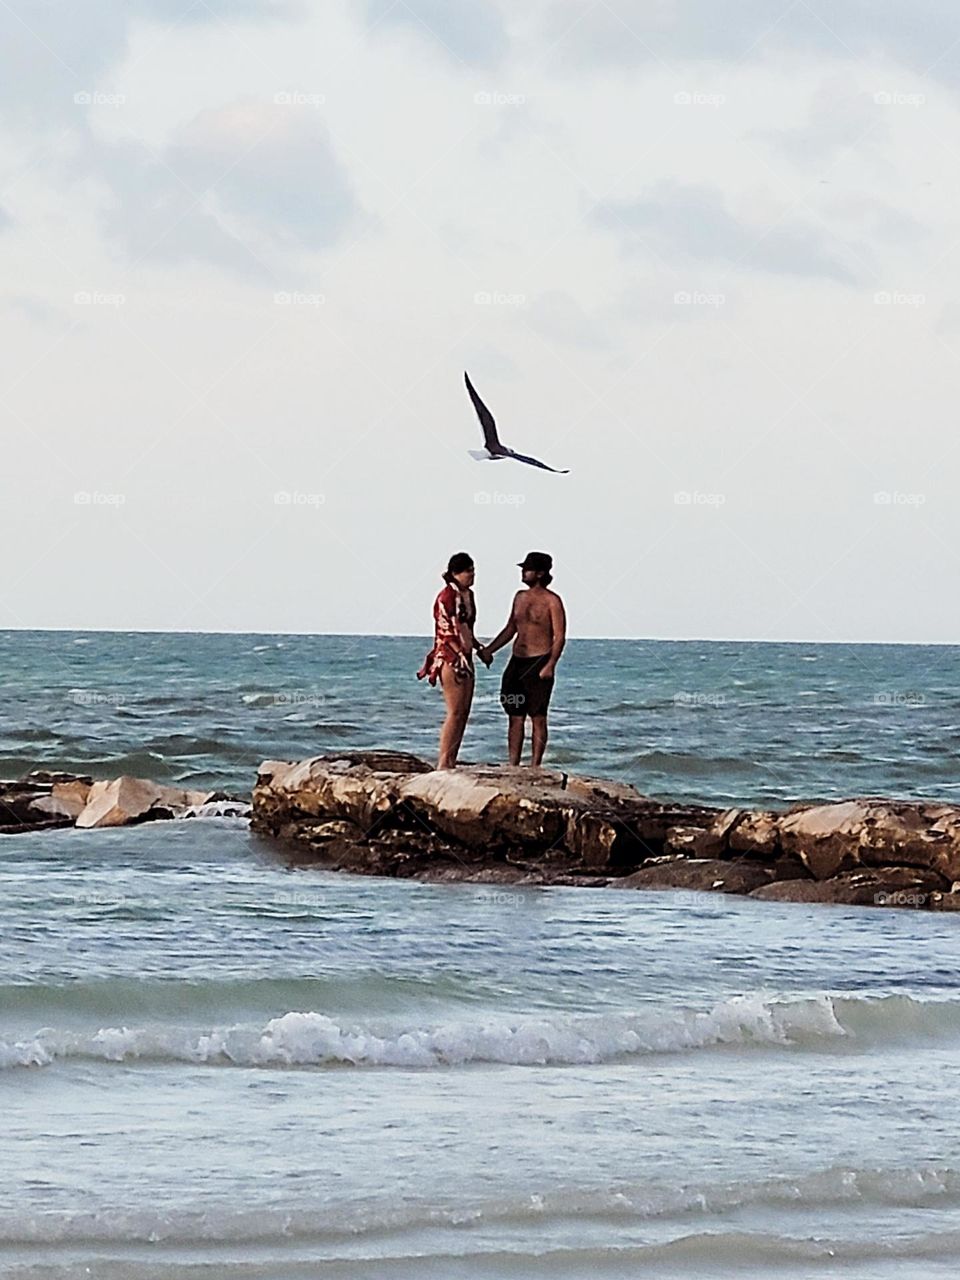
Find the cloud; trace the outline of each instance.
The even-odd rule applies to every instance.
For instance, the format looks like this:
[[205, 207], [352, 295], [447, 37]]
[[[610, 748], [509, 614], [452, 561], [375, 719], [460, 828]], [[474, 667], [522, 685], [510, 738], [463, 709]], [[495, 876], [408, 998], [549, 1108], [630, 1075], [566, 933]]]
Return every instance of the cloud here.
[[896, 244], [914, 244], [929, 234], [929, 229], [910, 214], [867, 196], [856, 194], [850, 195], [844, 194], [824, 205], [825, 211], [832, 222], [843, 221], [849, 223], [849, 234], [862, 244], [871, 240]]
[[42, 328], [54, 332], [67, 332], [78, 327], [77, 317], [67, 317], [62, 310], [51, 305], [41, 298], [27, 295], [8, 295], [2, 299], [4, 310], [24, 316]]
[[257, 21], [292, 20], [304, 17], [306, 13], [306, 5], [299, 0], [203, 0], [203, 3], [185, 4], [184, 0], [135, 0], [133, 8], [148, 16], [158, 18], [164, 21], [205, 23], [218, 19], [225, 21]]
[[0, 230], [9, 229], [13, 224], [13, 219], [9, 213], [5, 210], [3, 206], [0, 206]]
[[361, 212], [346, 176], [332, 149], [325, 127], [315, 108], [246, 100], [202, 112], [177, 132], [168, 148], [152, 154], [142, 143], [130, 141], [103, 144], [91, 141], [90, 163], [110, 189], [115, 201], [106, 216], [108, 234], [122, 243], [131, 258], [161, 261], [207, 261], [247, 275], [271, 277], [284, 253], [322, 250], [335, 244]]
[[390, 27], [412, 30], [457, 63], [480, 68], [491, 68], [500, 64], [506, 54], [509, 42], [499, 9], [488, 0], [367, 0], [367, 16], [369, 23], [380, 30]]
[[533, 300], [526, 312], [527, 323], [533, 330], [552, 343], [585, 350], [595, 350], [608, 347], [610, 342], [594, 320], [590, 318], [576, 299], [562, 291], [549, 291]]
[[848, 80], [832, 77], [820, 85], [812, 97], [807, 118], [802, 127], [757, 131], [756, 135], [798, 164], [822, 166], [835, 160], [844, 151], [854, 148], [861, 159], [868, 150], [879, 155], [882, 143], [887, 143], [889, 136], [887, 120], [870, 93], [851, 89]]
[[82, 4], [75, 0], [5, 0], [0, 7], [0, 112], [37, 124], [62, 125], [71, 118], [79, 124], [84, 115], [75, 98], [102, 85], [111, 68], [121, 62], [127, 50], [130, 30], [135, 21], [213, 23], [228, 21], [263, 21], [294, 18], [301, 8], [290, 0], [206, 0], [192, 5], [188, 0], [98, 0], [93, 4]]
[[177, 136], [164, 159], [192, 188], [205, 190], [225, 214], [238, 217], [277, 244], [314, 250], [335, 244], [358, 210], [346, 174], [333, 152], [326, 127], [315, 107], [246, 101], [202, 112]]
[[954, 0], [919, 0], [912, 6], [900, 0], [829, 0], [805, 0], [801, 3], [771, 6], [768, 0], [739, 0], [727, 6], [714, 0], [676, 0], [652, 5], [648, 0], [618, 0], [615, 5], [598, 4], [584, 11], [582, 0], [555, 0], [546, 9], [544, 39], [558, 41], [562, 55], [578, 62], [631, 66], [653, 61], [762, 59], [773, 50], [790, 50], [842, 57], [888, 57], [949, 82], [960, 81], [960, 56], [952, 47], [956, 39], [956, 9]]
[[831, 279], [845, 283], [855, 283], [857, 279], [843, 260], [842, 246], [831, 246], [822, 234], [801, 223], [750, 226], [740, 221], [726, 209], [721, 193], [710, 188], [662, 182], [648, 198], [629, 202], [604, 202], [592, 215], [593, 222], [621, 236], [627, 249], [651, 246], [666, 257], [678, 254], [703, 262], [720, 263], [769, 273]]
[[195, 194], [157, 157], [137, 142], [122, 142], [100, 148], [96, 172], [109, 188], [114, 201], [104, 216], [104, 230], [109, 242], [120, 246], [129, 260], [173, 263], [197, 261], [210, 262], [239, 273], [267, 278], [271, 274], [256, 248], [246, 246], [241, 238], [221, 222], [201, 193]]
[[696, 285], [692, 285], [689, 268], [676, 273], [658, 266], [645, 271], [641, 281], [632, 283], [605, 312], [605, 318], [611, 329], [626, 325], [652, 326], [661, 329], [668, 324], [711, 323], [719, 319], [725, 321], [739, 312], [740, 292], [726, 281], [720, 282], [721, 266], [717, 270], [718, 281], [703, 279], [702, 268], [698, 267]]
[[466, 361], [467, 368], [477, 371], [479, 377], [505, 381], [513, 381], [520, 375], [520, 368], [515, 360], [492, 343], [470, 344]]

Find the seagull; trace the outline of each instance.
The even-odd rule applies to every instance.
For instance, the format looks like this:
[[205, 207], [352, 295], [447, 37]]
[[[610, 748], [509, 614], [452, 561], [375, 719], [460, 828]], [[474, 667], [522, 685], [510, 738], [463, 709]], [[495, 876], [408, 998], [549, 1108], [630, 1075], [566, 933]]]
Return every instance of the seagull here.
[[520, 454], [502, 444], [498, 437], [495, 421], [489, 410], [480, 398], [472, 384], [466, 371], [464, 375], [467, 389], [481, 424], [485, 445], [484, 450], [467, 450], [473, 458], [479, 460], [497, 460], [508, 458], [559, 474], [569, 474], [568, 469], [558, 470], [534, 458]]

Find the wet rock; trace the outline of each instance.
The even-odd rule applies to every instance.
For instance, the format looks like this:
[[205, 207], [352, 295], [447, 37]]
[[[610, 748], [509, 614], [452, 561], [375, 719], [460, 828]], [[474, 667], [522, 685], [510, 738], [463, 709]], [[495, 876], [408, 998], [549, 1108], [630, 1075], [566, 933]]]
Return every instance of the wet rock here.
[[701, 859], [719, 859], [724, 857], [727, 851], [727, 846], [724, 837], [712, 828], [705, 829], [699, 827], [678, 826], [669, 828], [664, 844], [665, 853]]
[[33, 802], [32, 809], [37, 813], [45, 817], [64, 818], [74, 823], [86, 806], [92, 783], [84, 779], [72, 779], [68, 781], [57, 781], [52, 784], [50, 794], [39, 797]]
[[739, 821], [732, 825], [728, 835], [728, 846], [732, 852], [760, 859], [775, 860], [781, 852], [781, 841], [778, 815], [765, 811], [745, 812]]
[[798, 855], [815, 879], [833, 878], [841, 872], [854, 868], [859, 864], [859, 843], [862, 826], [867, 814], [867, 807], [863, 801], [849, 801], [807, 808], [779, 820], [780, 844], [785, 853]]
[[931, 910], [944, 911], [960, 911], [960, 891], [954, 890], [946, 893], [936, 892], [931, 893], [929, 905]]
[[826, 879], [860, 866], [909, 866], [933, 871], [951, 881], [960, 878], [960, 809], [930, 802], [891, 801], [880, 798], [866, 798], [804, 809], [781, 818], [778, 824], [783, 851], [799, 856], [815, 878]]
[[188, 810], [198, 808], [207, 802], [213, 793], [184, 790], [125, 775], [113, 780], [96, 782], [90, 787], [84, 807], [76, 819], [76, 827], [83, 829], [121, 826], [140, 822], [180, 816]]
[[701, 859], [679, 857], [658, 859], [626, 877], [610, 882], [610, 887], [628, 889], [680, 889], [745, 894], [771, 882], [773, 874], [771, 869], [758, 863], [743, 860]]
[[157, 784], [140, 779], [125, 776], [114, 780], [95, 782], [91, 788], [84, 808], [77, 818], [76, 825], [81, 828], [121, 826], [145, 815], [152, 805], [160, 799], [161, 790]]
[[926, 908], [932, 906], [932, 897], [943, 890], [943, 881], [937, 875], [909, 868], [891, 867], [844, 872], [834, 877], [819, 879], [802, 879], [778, 881], [756, 889], [749, 895], [762, 900], [807, 903], [831, 903], [841, 905]]

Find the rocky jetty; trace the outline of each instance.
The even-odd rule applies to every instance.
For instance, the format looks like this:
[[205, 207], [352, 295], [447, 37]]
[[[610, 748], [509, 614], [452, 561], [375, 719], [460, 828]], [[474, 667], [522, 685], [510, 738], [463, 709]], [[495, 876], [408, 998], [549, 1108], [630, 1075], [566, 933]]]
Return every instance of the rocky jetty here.
[[944, 804], [867, 798], [828, 804], [796, 805], [782, 813], [670, 803], [645, 797], [629, 785], [546, 770], [479, 765], [438, 772], [416, 756], [386, 751], [326, 756], [299, 762], [268, 761], [261, 766], [253, 797], [253, 830], [284, 842], [302, 859], [336, 870], [434, 880], [728, 892], [781, 901], [960, 910], [960, 808]]
[[18, 834], [29, 831], [64, 827], [93, 828], [132, 825], [155, 820], [234, 813], [247, 815], [250, 806], [242, 800], [219, 792], [180, 789], [128, 776], [96, 781], [91, 777], [36, 771], [17, 781], [0, 783], [0, 834]]

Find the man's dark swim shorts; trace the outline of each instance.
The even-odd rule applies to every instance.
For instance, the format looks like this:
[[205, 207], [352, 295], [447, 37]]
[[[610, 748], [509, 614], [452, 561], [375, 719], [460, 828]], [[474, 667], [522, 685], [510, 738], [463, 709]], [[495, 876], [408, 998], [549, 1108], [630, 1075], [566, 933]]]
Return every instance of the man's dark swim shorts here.
[[500, 696], [501, 705], [509, 716], [546, 716], [555, 678], [542, 678], [539, 673], [550, 658], [550, 653], [534, 657], [511, 657], [503, 673]]

